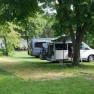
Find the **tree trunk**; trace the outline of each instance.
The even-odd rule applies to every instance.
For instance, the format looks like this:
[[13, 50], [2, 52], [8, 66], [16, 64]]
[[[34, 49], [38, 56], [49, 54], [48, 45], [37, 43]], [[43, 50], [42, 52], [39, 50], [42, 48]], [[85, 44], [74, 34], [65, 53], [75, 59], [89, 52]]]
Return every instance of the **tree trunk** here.
[[29, 40], [28, 31], [25, 31], [25, 37], [27, 42], [27, 46], [28, 56], [29, 54], [29, 49], [28, 51], [29, 45]]
[[8, 50], [7, 46], [6, 37], [4, 35], [4, 39], [5, 47], [6, 51], [3, 51], [6, 53], [4, 53], [7, 57], [8, 55]]
[[78, 27], [77, 30], [75, 37], [74, 39], [73, 37], [73, 33], [71, 37], [72, 37], [73, 49], [73, 65], [79, 65], [80, 61], [80, 48], [82, 40], [83, 40], [84, 32], [82, 31], [83, 29], [81, 31], [81, 27]]
[[73, 42], [73, 63], [71, 64], [75, 65], [79, 65], [80, 61], [80, 48], [81, 42], [77, 42], [77, 40], [74, 44]]
[[[77, 32], [75, 34], [73, 30], [73, 28], [72, 25], [70, 24], [70, 27], [69, 28], [70, 28], [70, 35], [71, 35], [72, 44], [73, 44], [73, 61], [72, 64], [75, 66], [75, 65], [79, 65], [80, 62], [80, 47], [84, 34], [84, 33], [83, 31], [85, 30], [81, 28], [81, 26], [80, 27], [77, 27]], [[82, 31], [83, 30], [83, 31]]]

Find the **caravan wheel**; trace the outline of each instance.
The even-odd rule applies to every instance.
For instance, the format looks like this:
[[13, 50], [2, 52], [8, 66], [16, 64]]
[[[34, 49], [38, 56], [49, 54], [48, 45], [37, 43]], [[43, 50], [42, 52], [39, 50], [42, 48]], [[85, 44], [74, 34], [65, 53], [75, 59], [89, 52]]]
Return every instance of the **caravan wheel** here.
[[88, 58], [88, 60], [89, 62], [93, 62], [94, 60], [94, 55], [90, 55]]

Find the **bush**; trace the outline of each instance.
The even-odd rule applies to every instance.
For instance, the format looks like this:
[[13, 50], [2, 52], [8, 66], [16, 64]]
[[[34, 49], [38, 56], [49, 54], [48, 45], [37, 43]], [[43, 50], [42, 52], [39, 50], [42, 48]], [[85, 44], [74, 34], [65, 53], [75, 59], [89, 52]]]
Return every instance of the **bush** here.
[[0, 56], [3, 56], [3, 51], [4, 50], [0, 49]]

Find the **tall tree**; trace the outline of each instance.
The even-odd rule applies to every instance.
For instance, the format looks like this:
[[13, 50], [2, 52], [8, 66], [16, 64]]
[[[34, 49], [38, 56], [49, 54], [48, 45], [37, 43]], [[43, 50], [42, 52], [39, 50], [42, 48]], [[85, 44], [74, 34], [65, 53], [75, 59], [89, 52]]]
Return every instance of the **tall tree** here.
[[[38, 5], [38, 4], [37, 0], [0, 0], [0, 24], [1, 24], [5, 25], [5, 23], [10, 22], [16, 21], [17, 22], [21, 21], [22, 22], [26, 23], [26, 21], [28, 17], [29, 16], [33, 16], [35, 14], [36, 10], [39, 10]], [[17, 34], [15, 36], [18, 34], [12, 30], [11, 32], [10, 28], [9, 31], [12, 33], [6, 38], [8, 38], [13, 34]], [[5, 34], [5, 33], [7, 30], [7, 28], [5, 32], [5, 30], [3, 30], [3, 34]], [[10, 42], [10, 41], [11, 40], [7, 41]], [[5, 46], [8, 47], [8, 45]], [[15, 44], [10, 44], [13, 45]], [[9, 28], [9, 26], [7, 27]], [[0, 31], [1, 33], [1, 29]]]
[[59, 32], [55, 32], [59, 35], [63, 33], [63, 32], [67, 32], [65, 33], [68, 34], [72, 37], [71, 38], [73, 45], [73, 53], [74, 51], [73, 60], [73, 65], [77, 65], [79, 64], [80, 54], [80, 46], [85, 34], [88, 32], [89, 32], [90, 28], [92, 29], [92, 25], [94, 20], [94, 4], [93, 0], [58, 0], [52, 1], [54, 0], [48, 0], [48, 2], [53, 2], [51, 1], [55, 2], [56, 1], [57, 18], [57, 29], [59, 25], [60, 32], [59, 30]]
[[86, 32], [88, 32], [89, 28], [91, 27], [92, 21], [92, 13], [91, 8], [92, 2], [89, 0], [69, 0], [71, 1], [67, 0], [58, 0], [57, 15], [59, 22], [60, 25], [61, 23], [62, 27], [62, 28], [66, 28], [64, 29], [70, 33], [70, 34], [73, 45], [73, 53], [74, 51], [73, 60], [73, 65], [77, 65], [79, 64], [80, 54], [80, 46]]

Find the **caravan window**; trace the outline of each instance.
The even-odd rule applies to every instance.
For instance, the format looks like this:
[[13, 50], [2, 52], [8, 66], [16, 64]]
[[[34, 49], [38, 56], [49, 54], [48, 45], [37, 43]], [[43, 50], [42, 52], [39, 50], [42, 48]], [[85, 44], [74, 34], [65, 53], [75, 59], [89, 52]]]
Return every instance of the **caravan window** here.
[[90, 48], [88, 45], [83, 42], [82, 41], [80, 48], [82, 50], [89, 50]]
[[35, 45], [35, 47], [41, 48], [43, 44], [43, 42], [36, 42]]
[[55, 49], [58, 50], [67, 50], [67, 44], [55, 44]]

